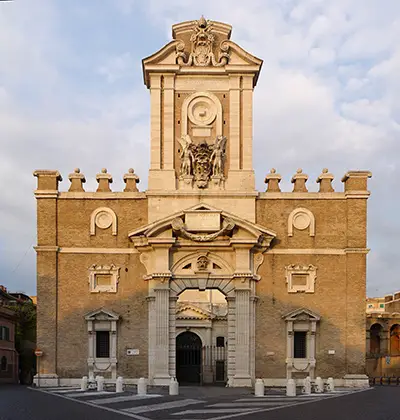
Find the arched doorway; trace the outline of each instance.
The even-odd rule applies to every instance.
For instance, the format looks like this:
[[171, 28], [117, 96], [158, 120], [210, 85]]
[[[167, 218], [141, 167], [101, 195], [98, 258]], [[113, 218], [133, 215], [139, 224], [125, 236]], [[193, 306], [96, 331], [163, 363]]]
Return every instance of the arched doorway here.
[[373, 354], [380, 354], [381, 352], [381, 342], [382, 326], [379, 324], [373, 324], [370, 329], [370, 353]]
[[182, 384], [188, 383], [193, 384], [199, 384], [201, 381], [202, 363], [202, 341], [198, 335], [190, 331], [186, 331], [178, 335], [176, 339], [176, 373], [178, 382]]

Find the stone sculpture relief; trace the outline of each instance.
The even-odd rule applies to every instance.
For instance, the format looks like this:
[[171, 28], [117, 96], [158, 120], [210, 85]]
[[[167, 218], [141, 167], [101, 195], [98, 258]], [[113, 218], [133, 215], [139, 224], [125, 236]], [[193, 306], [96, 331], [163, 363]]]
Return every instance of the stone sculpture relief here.
[[203, 255], [201, 256], [199, 256], [197, 260], [197, 268], [199, 271], [203, 271], [207, 270], [209, 262], [207, 256]]
[[185, 47], [185, 43], [182, 41], [177, 44], [176, 49], [176, 59], [178, 65], [185, 66], [213, 66], [220, 67], [226, 65], [229, 60], [229, 46], [226, 39], [219, 44], [219, 55], [217, 60], [214, 51], [215, 38], [212, 32], [212, 22], [208, 21], [202, 16], [199, 20], [194, 22], [194, 28], [190, 39], [191, 45], [191, 52], [188, 58], [186, 58]]
[[187, 231], [183, 220], [178, 217], [173, 220], [171, 225], [173, 230], [180, 233], [184, 237], [188, 239], [192, 240], [196, 242], [207, 242], [212, 241], [219, 236], [227, 233], [233, 230], [236, 224], [231, 219], [227, 218], [224, 219], [222, 225], [221, 229], [213, 233], [208, 234], [204, 234], [192, 233]]
[[180, 179], [191, 181], [193, 177], [198, 188], [206, 188], [211, 178], [218, 182], [224, 179], [224, 167], [226, 156], [226, 146], [227, 140], [225, 136], [218, 136], [215, 141], [214, 145], [210, 145], [204, 140], [196, 145], [192, 141], [189, 135], [184, 135], [178, 140], [182, 148], [181, 152]]

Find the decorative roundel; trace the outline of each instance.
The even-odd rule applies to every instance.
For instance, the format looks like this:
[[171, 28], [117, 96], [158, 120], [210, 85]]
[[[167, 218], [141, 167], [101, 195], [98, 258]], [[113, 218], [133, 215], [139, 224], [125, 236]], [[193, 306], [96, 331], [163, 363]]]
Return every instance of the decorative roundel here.
[[96, 216], [95, 222], [98, 227], [102, 229], [106, 229], [110, 227], [111, 226], [113, 221], [112, 216], [111, 214], [105, 211], [100, 211]]
[[301, 230], [307, 229], [310, 226], [311, 220], [308, 214], [307, 214], [303, 212], [299, 212], [293, 216], [293, 225], [296, 229]]
[[210, 98], [201, 96], [193, 99], [190, 103], [188, 107], [188, 117], [192, 123], [198, 126], [206, 126], [212, 123], [216, 117], [217, 111], [215, 104]]

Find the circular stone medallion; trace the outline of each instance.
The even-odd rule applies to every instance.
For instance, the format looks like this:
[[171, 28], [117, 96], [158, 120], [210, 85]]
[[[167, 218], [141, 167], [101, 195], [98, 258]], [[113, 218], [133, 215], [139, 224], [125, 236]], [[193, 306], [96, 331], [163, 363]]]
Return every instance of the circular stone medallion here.
[[188, 107], [188, 116], [191, 122], [196, 125], [201, 126], [206, 126], [212, 123], [216, 117], [216, 107], [214, 103], [210, 98], [206, 97], [197, 97], [191, 101]]
[[105, 211], [102, 211], [98, 213], [96, 217], [96, 224], [99, 228], [104, 229], [105, 229], [109, 228], [112, 224], [112, 217], [109, 213]]
[[309, 216], [305, 213], [304, 212], [300, 212], [296, 214], [293, 219], [293, 225], [296, 229], [301, 230], [307, 229], [309, 226], [311, 221]]

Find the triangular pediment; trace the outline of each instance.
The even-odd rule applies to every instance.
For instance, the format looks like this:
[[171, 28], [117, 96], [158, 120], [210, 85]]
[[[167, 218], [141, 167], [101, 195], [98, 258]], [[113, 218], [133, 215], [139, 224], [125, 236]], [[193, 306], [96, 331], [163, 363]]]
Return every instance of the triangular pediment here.
[[177, 319], [189, 319], [210, 320], [216, 317], [212, 314], [211, 313], [191, 304], [184, 304], [177, 309], [176, 314]]
[[85, 320], [89, 321], [93, 321], [97, 320], [98, 321], [102, 320], [109, 321], [116, 321], [119, 319], [119, 315], [113, 311], [102, 308], [100, 308], [86, 314], [85, 316]]
[[[264, 227], [243, 219], [240, 217], [217, 208], [205, 203], [201, 203], [144, 226], [129, 233], [129, 238], [135, 243], [137, 239], [163, 237], [163, 232], [177, 230], [177, 224], [184, 231], [195, 231], [198, 223], [198, 230], [211, 232], [221, 230], [228, 224], [232, 225], [240, 229], [244, 232], [244, 237], [259, 241], [268, 239], [268, 245], [272, 239], [277, 236], [275, 232]], [[199, 241], [205, 241], [201, 239]]]
[[320, 316], [312, 311], [306, 308], [300, 308], [285, 314], [287, 315], [285, 315], [281, 317], [287, 321], [294, 321], [305, 320], [318, 321], [320, 320]]

